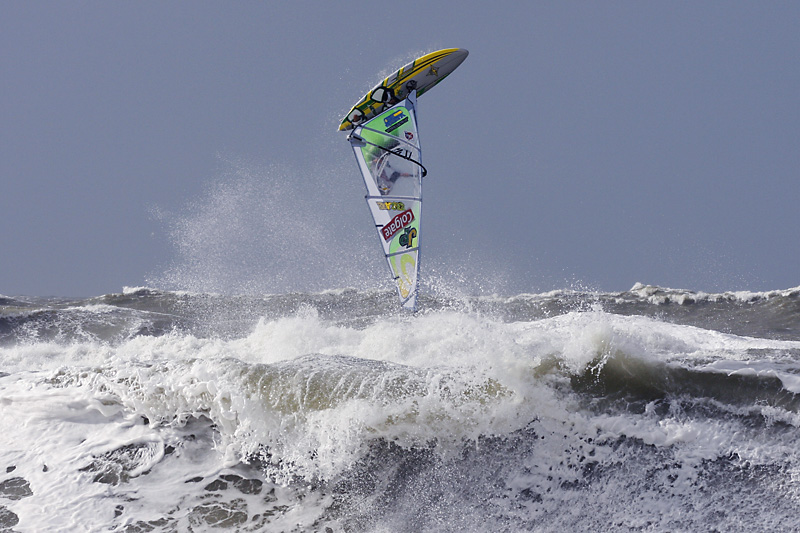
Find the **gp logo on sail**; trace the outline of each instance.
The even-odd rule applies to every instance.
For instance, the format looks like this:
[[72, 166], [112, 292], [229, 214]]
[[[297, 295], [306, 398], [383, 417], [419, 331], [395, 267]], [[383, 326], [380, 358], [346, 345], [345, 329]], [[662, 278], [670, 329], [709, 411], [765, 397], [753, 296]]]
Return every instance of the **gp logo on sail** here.
[[412, 222], [415, 218], [411, 209], [409, 209], [397, 215], [387, 224], [381, 228], [381, 232], [385, 241], [390, 241], [395, 234]]

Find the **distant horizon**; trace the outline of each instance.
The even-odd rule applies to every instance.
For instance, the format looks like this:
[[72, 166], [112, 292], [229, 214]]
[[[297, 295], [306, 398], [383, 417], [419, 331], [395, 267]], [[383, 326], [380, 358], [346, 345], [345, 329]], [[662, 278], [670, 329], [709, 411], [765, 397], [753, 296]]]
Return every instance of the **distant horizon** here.
[[[621, 290], [602, 290], [585, 287], [567, 287], [534, 292], [501, 293], [485, 294], [467, 294], [462, 297], [469, 298], [483, 298], [495, 296], [503, 298], [512, 298], [528, 294], [536, 296], [562, 292], [567, 293], [573, 292], [579, 294], [615, 294], [632, 293], [651, 288], [667, 295], [676, 295], [685, 294], [714, 296], [729, 295], [745, 300], [767, 296], [777, 296], [800, 291], [800, 286], [776, 289], [754, 291], [743, 289], [739, 290], [707, 291], [673, 287], [666, 287], [635, 282], [629, 289]], [[177, 289], [166, 289], [153, 286], [125, 286], [120, 290], [94, 295], [56, 295], [6, 294], [0, 293], [0, 297], [12, 299], [26, 298], [39, 299], [76, 300], [92, 299], [115, 295], [133, 295], [140, 291], [148, 291], [172, 293], [203, 294], [214, 294], [225, 297], [246, 297], [257, 298], [271, 296], [279, 296], [287, 293], [282, 292], [270, 293], [208, 293]], [[308, 294], [322, 294], [347, 290], [363, 291], [367, 292], [375, 290], [385, 291], [392, 296], [394, 289], [390, 287], [368, 287], [360, 288], [347, 286], [316, 291], [299, 291]], [[426, 291], [422, 295], [431, 296]]]

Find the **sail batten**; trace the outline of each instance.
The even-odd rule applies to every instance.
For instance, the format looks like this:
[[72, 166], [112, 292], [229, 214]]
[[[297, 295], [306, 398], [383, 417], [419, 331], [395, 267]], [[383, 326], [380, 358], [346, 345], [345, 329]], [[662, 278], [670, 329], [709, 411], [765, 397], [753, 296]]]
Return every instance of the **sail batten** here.
[[[402, 251], [398, 252], [387, 254], [387, 257], [390, 257], [404, 253], [408, 253], [405, 251]], [[420, 248], [419, 247], [415, 247], [415, 248], [408, 250], [408, 252], [416, 251]]]

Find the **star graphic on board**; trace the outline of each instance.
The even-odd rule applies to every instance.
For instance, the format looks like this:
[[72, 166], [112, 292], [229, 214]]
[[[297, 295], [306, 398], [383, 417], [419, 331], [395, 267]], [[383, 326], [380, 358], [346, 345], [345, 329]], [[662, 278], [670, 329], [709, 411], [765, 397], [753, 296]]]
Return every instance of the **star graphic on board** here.
[[429, 69], [428, 75], [433, 75], [438, 77], [438, 68], [434, 66], [431, 66], [430, 71]]

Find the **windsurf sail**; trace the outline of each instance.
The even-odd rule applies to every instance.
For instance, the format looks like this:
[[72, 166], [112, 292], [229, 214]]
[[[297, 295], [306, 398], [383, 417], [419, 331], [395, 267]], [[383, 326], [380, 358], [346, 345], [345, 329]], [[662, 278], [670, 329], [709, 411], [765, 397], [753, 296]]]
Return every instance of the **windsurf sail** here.
[[416, 91], [412, 90], [405, 99], [378, 114], [370, 120], [354, 128], [348, 137], [360, 169], [367, 191], [366, 200], [377, 230], [379, 240], [394, 279], [402, 307], [414, 311], [417, 303], [420, 250], [420, 230], [422, 199], [422, 179], [427, 172], [422, 164], [416, 116]]

